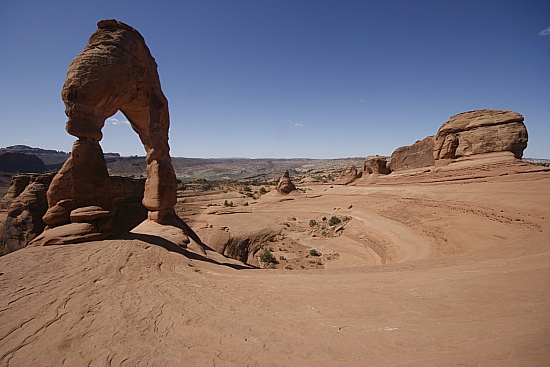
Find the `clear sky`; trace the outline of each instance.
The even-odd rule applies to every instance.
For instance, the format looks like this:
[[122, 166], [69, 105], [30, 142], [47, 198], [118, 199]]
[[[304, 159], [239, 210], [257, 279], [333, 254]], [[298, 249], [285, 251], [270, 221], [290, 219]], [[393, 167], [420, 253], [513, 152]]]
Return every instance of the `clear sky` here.
[[[169, 101], [171, 120], [170, 142], [172, 155], [183, 157], [304, 157], [317, 158], [362, 157], [373, 154], [390, 155], [394, 149], [436, 133], [441, 124], [456, 113], [483, 108], [514, 110], [524, 115], [530, 141], [524, 157], [550, 158], [550, 0], [268, 0], [116, 1], [0, 0], [0, 147], [21, 144], [69, 152], [75, 139], [63, 130], [66, 119], [60, 93], [70, 61], [82, 50], [101, 19], [115, 18], [136, 28], [143, 36], [157, 62], [163, 90]], [[119, 152], [123, 155], [144, 155], [143, 147], [123, 116], [119, 113], [107, 121], [101, 144], [105, 152]]]

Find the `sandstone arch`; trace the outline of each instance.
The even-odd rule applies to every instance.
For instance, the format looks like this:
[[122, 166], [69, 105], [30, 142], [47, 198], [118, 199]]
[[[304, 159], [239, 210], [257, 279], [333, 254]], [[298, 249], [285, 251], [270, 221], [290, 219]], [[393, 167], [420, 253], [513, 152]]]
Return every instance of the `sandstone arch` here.
[[[110, 231], [110, 221], [113, 211], [110, 182], [101, 146], [102, 130], [106, 119], [120, 110], [129, 120], [133, 129], [139, 136], [146, 150], [147, 176], [145, 186], [143, 204], [149, 211], [148, 218], [161, 224], [170, 224], [189, 229], [175, 214], [177, 180], [171, 162], [168, 141], [169, 119], [168, 102], [161, 89], [156, 63], [142, 37], [137, 30], [117, 20], [103, 20], [98, 23], [98, 30], [93, 33], [84, 49], [70, 64], [62, 91], [62, 98], [65, 104], [67, 118], [66, 131], [79, 139], [73, 145], [71, 156], [54, 178], [47, 194], [48, 210], [42, 219], [50, 228], [72, 223], [86, 221], [93, 225], [85, 228], [89, 231], [101, 234]], [[78, 209], [78, 216], [73, 214]]]

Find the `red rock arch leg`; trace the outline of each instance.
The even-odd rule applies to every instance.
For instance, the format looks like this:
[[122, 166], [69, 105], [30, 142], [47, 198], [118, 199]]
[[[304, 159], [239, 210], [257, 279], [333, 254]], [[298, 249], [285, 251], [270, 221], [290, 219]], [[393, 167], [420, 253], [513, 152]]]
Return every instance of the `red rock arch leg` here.
[[146, 150], [147, 177], [145, 185], [143, 204], [149, 211], [149, 219], [162, 223], [166, 221], [166, 216], [171, 217], [175, 215], [174, 208], [176, 200], [177, 181], [169, 153], [168, 137], [169, 123], [169, 117], [167, 100], [160, 90], [153, 90], [136, 99], [121, 109], [130, 122], [133, 128], [138, 134]]

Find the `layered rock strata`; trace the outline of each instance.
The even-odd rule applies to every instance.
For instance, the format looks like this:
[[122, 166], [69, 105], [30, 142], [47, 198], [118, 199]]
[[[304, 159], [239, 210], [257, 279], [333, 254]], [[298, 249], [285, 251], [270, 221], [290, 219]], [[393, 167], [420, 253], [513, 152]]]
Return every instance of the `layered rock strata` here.
[[524, 117], [519, 113], [512, 111], [486, 109], [466, 112], [453, 116], [440, 127], [434, 141], [433, 154], [434, 161], [440, 160], [453, 159], [478, 154], [510, 151], [518, 159], [523, 156], [523, 152], [527, 146], [528, 136], [527, 130], [524, 124]]
[[397, 171], [444, 165], [448, 164], [455, 159], [477, 155], [506, 152], [510, 152], [518, 159], [523, 156], [523, 152], [527, 146], [528, 136], [522, 115], [513, 111], [485, 109], [461, 113], [453, 116], [441, 126], [435, 136], [429, 136], [422, 140], [416, 142], [412, 145], [398, 148], [392, 154], [388, 166], [392, 172]]
[[46, 196], [46, 191], [52, 180], [53, 174], [43, 174], [39, 175], [17, 175], [13, 177], [8, 192], [3, 199], [2, 205], [7, 209], [7, 215], [3, 230], [0, 250], [0, 254], [4, 254], [15, 251], [26, 246], [31, 241], [37, 237], [45, 228], [45, 223], [41, 220], [48, 207]]
[[[46, 226], [43, 218], [48, 208], [46, 193], [51, 185], [53, 174], [44, 174], [40, 175], [17, 175], [13, 177], [9, 188], [1, 203], [3, 209], [8, 209], [1, 238], [0, 254], [5, 254], [25, 247], [42, 233]], [[96, 235], [88, 238], [101, 238], [105, 237], [99, 230], [92, 230], [95, 224], [98, 228], [104, 225], [108, 225], [112, 222], [114, 227], [121, 231], [128, 231], [147, 218], [147, 211], [142, 204], [145, 180], [121, 176], [109, 176], [112, 198], [114, 216], [97, 206], [91, 206], [75, 208], [73, 200], [66, 200], [58, 202], [55, 210], [62, 212], [61, 217], [68, 216], [70, 221], [79, 224], [62, 228], [58, 230], [65, 234], [72, 233], [72, 239], [78, 242], [83, 230]], [[55, 242], [54, 238], [59, 241], [62, 236], [52, 236], [51, 230], [48, 236], [50, 242]], [[68, 243], [69, 238], [65, 238], [62, 243]]]
[[397, 171], [432, 166], [435, 164], [433, 156], [434, 142], [434, 136], [429, 136], [409, 146], [398, 147], [392, 154], [388, 163], [388, 168], [392, 171]]
[[46, 171], [46, 167], [43, 161], [38, 157], [32, 154], [16, 153], [7, 152], [7, 153], [0, 154], [0, 171], [14, 173], [14, 172], [27, 173], [41, 173]]
[[134, 28], [115, 20], [103, 20], [98, 23], [98, 29], [90, 38], [86, 47], [70, 64], [62, 91], [67, 118], [66, 131], [79, 139], [73, 145], [72, 154], [54, 178], [48, 192], [48, 210], [43, 218], [50, 228], [74, 223], [70, 213], [78, 208], [87, 208], [84, 212], [95, 212], [85, 222], [93, 225], [81, 230], [90, 231], [82, 234], [85, 241], [94, 233], [107, 233], [110, 229], [109, 221], [113, 214], [111, 186], [102, 150], [99, 143], [102, 138], [102, 129], [107, 118], [120, 111], [127, 117], [132, 127], [138, 134], [146, 150], [147, 177], [144, 190], [143, 204], [149, 211], [148, 218], [159, 223], [179, 226], [181, 221], [174, 212], [177, 183], [169, 152], [168, 137], [169, 123], [168, 102], [161, 89], [156, 63], [142, 37]]

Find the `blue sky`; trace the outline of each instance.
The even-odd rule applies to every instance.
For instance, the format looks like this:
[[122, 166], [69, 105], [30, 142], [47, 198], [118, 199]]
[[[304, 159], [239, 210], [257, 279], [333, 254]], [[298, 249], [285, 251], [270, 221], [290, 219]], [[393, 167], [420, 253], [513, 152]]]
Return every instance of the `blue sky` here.
[[[101, 19], [115, 18], [136, 28], [144, 37], [157, 63], [163, 90], [169, 101], [171, 120], [170, 142], [172, 155], [184, 157], [304, 157], [317, 158], [362, 157], [373, 154], [390, 155], [394, 149], [436, 133], [440, 125], [454, 114], [482, 108], [514, 110], [524, 115], [530, 139], [525, 157], [550, 158], [550, 1], [546, 0], [399, 0], [360, 1], [344, 0], [306, 0], [87, 1], [51, 1], [2, 0], [0, 9], [0, 146], [22, 144], [50, 149], [70, 151], [74, 138], [63, 130], [66, 119], [60, 93], [69, 63], [82, 50]], [[119, 152], [123, 155], [145, 155], [137, 136], [126, 123], [123, 115], [117, 114], [107, 122], [101, 144], [105, 152]]]

